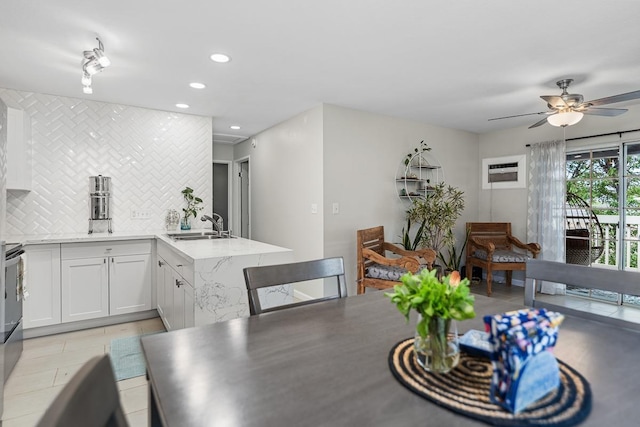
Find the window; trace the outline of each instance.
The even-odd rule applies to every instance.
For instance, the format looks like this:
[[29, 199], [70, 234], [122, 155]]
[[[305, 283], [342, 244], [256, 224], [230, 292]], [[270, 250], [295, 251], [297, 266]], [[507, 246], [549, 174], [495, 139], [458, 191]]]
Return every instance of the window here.
[[[639, 271], [638, 254], [640, 243], [640, 143], [628, 143], [613, 147], [568, 152], [566, 165], [567, 205], [565, 217], [567, 226], [566, 245], [567, 262], [614, 269]], [[579, 288], [568, 288], [567, 292], [619, 303], [640, 305], [640, 301], [638, 297], [597, 290], [590, 291]]]

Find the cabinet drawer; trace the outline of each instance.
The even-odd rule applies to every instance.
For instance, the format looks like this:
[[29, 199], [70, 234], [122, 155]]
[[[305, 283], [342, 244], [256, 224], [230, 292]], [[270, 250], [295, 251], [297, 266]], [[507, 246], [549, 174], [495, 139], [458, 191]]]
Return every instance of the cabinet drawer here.
[[147, 254], [151, 253], [151, 240], [133, 240], [129, 241], [98, 242], [94, 243], [63, 243], [61, 246], [61, 257], [63, 260], [113, 256], [130, 255]]
[[193, 261], [181, 256], [166, 245], [158, 241], [157, 250], [157, 255], [166, 262], [188, 282], [193, 285], [194, 277], [194, 268]]

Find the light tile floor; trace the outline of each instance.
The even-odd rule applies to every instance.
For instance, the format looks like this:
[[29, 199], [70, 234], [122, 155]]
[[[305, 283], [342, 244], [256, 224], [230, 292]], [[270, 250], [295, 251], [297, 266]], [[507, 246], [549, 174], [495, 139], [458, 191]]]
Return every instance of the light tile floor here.
[[[136, 322], [126, 323], [25, 340], [23, 354], [5, 385], [4, 396], [4, 407], [1, 426], [6, 427], [26, 427], [35, 426], [43, 413], [62, 388], [82, 365], [93, 356], [109, 353], [111, 339], [144, 334], [159, 331], [165, 331], [160, 317]], [[117, 382], [122, 405], [130, 427], [147, 426], [148, 387], [145, 375]]]

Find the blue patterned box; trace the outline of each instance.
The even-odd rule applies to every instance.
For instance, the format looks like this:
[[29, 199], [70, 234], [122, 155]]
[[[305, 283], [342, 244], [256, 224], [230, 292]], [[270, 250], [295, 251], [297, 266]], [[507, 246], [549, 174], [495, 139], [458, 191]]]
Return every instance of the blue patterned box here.
[[558, 364], [550, 350], [554, 347], [557, 340], [558, 327], [564, 318], [561, 314], [540, 309], [526, 309], [492, 316], [485, 316], [484, 321], [489, 334], [489, 339], [492, 349], [491, 358], [494, 371], [492, 375], [490, 397], [492, 401], [513, 413], [518, 413], [559, 386], [560, 381]]

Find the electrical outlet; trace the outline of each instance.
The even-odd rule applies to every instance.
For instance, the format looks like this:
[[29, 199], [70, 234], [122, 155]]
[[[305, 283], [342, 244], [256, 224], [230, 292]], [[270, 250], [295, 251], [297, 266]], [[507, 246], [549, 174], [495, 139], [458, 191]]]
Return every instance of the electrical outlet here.
[[318, 205], [314, 203], [315, 204], [311, 204], [311, 213], [313, 214], [317, 214], [318, 212]]
[[334, 202], [332, 208], [332, 212], [334, 215], [339, 214], [339, 204], [340, 203]]
[[149, 219], [151, 218], [151, 214], [150, 211], [146, 210], [140, 210], [132, 209], [130, 213], [130, 218], [132, 219], [136, 219], [140, 220]]

